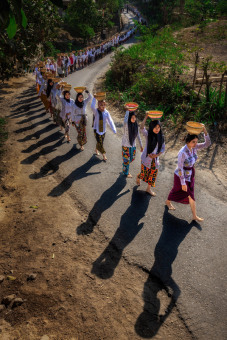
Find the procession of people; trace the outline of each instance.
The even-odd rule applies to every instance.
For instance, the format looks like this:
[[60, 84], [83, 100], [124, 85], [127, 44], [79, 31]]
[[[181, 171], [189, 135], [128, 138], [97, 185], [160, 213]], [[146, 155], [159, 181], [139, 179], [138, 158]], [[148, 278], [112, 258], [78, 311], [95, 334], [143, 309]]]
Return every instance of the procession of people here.
[[[87, 110], [88, 104], [91, 100], [91, 109], [93, 116], [90, 121], [94, 132], [95, 142], [95, 153], [98, 157], [101, 154], [105, 163], [107, 160], [106, 151], [104, 147], [104, 141], [108, 125], [114, 134], [116, 134], [116, 127], [110, 113], [106, 108], [106, 96], [105, 92], [101, 92], [91, 95], [85, 86], [75, 87], [76, 95], [76, 99], [72, 100], [70, 91], [72, 86], [64, 81], [63, 76], [67, 76], [71, 72], [78, 70], [101, 58], [114, 47], [118, 46], [130, 38], [135, 32], [135, 26], [125, 33], [115, 36], [98, 46], [80, 51], [78, 53], [72, 52], [69, 57], [65, 54], [60, 54], [56, 62], [50, 57], [45, 60], [38, 63], [35, 70], [36, 78], [36, 86], [38, 95], [43, 103], [46, 111], [63, 132], [68, 143], [72, 140], [70, 137], [72, 133], [77, 132], [77, 141], [82, 152], [87, 141], [87, 129], [88, 117]], [[142, 181], [147, 183], [146, 192], [152, 196], [157, 196], [153, 190], [157, 179], [159, 164], [159, 158], [165, 151], [165, 140], [160, 121], [163, 112], [157, 111], [147, 111], [144, 119], [139, 127], [136, 114], [139, 104], [132, 102], [125, 104], [125, 113], [123, 125], [122, 150], [123, 166], [122, 173], [128, 178], [132, 178], [129, 168], [131, 163], [135, 160], [136, 154], [136, 140], [139, 144], [141, 153], [141, 168], [139, 173], [136, 177], [136, 183], [139, 187]], [[166, 203], [169, 210], [176, 210], [171, 201], [190, 205], [193, 219], [199, 222], [203, 221], [203, 218], [197, 216], [194, 190], [195, 172], [194, 165], [197, 159], [197, 151], [207, 147], [211, 144], [209, 136], [205, 127], [202, 123], [188, 122], [187, 128], [188, 134], [185, 139], [185, 145], [179, 150], [177, 167], [174, 173], [174, 182], [173, 187], [168, 196]], [[205, 143], [198, 143], [198, 136], [202, 131], [204, 133]], [[150, 119], [148, 130], [144, 127], [148, 119]], [[145, 145], [142, 144], [141, 135], [145, 136]], [[140, 13], [135, 12], [138, 17]], [[130, 11], [134, 11], [131, 7]]]
[[[114, 36], [99, 44], [84, 48], [85, 49], [77, 51], [73, 51], [70, 53], [58, 53], [56, 59], [52, 57], [47, 57], [43, 63], [43, 67], [54, 76], [62, 77], [66, 77], [73, 72], [78, 71], [84, 68], [98, 60], [102, 58], [113, 50], [113, 48], [116, 48], [123, 44], [128, 40], [135, 34], [137, 28], [135, 24], [134, 26], [129, 29], [130, 30], [125, 31], [120, 34], [115, 34]], [[39, 67], [36, 65], [35, 71], [38, 72]]]

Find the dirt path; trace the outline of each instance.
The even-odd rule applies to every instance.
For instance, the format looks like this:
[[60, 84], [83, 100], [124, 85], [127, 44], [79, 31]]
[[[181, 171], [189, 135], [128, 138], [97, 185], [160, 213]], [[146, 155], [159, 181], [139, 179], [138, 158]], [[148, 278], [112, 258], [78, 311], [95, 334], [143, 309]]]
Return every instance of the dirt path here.
[[[0, 189], [1, 201], [0, 219], [1, 223], [0, 294], [0, 338], [6, 340], [21, 339], [25, 340], [46, 339], [93, 339], [139, 339], [143, 338], [185, 340], [192, 338], [171, 299], [159, 282], [138, 268], [131, 266], [122, 258], [113, 277], [108, 280], [101, 279], [91, 273], [92, 264], [100, 253], [100, 248], [106, 240], [98, 228], [91, 235], [81, 237], [76, 234], [76, 229], [87, 216], [75, 203], [67, 193], [55, 198], [46, 195], [57, 184], [54, 176], [42, 177], [34, 181], [28, 176], [42, 167], [45, 157], [41, 156], [34, 164], [20, 164], [23, 157], [22, 150], [34, 144], [34, 139], [25, 138], [33, 132], [29, 128], [29, 119], [33, 113], [45, 116], [42, 106], [36, 107], [34, 112], [29, 103], [24, 106], [24, 110], [18, 111], [18, 105], [31, 95], [29, 91], [33, 82], [30, 77], [10, 81], [8, 86], [1, 90], [1, 105], [5, 116], [10, 117], [8, 121], [9, 138], [5, 146], [6, 151], [3, 158], [3, 172]], [[19, 95], [27, 89], [29, 89], [26, 98]], [[13, 300], [3, 298], [15, 294]], [[21, 132], [15, 133], [19, 126]], [[143, 313], [144, 303], [147, 308]], [[14, 300], [15, 297], [23, 300]]]

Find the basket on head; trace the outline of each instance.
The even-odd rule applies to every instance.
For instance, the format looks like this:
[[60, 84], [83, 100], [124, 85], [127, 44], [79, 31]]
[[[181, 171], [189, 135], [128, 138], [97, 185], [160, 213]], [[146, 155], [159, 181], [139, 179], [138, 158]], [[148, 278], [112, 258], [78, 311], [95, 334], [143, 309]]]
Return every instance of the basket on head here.
[[57, 83], [61, 80], [58, 78], [52, 78], [52, 81], [55, 83]]
[[79, 87], [74, 87], [74, 89], [77, 93], [81, 93], [86, 90], [86, 87], [81, 86]]
[[201, 123], [197, 122], [196, 122], [191, 121], [187, 122], [185, 127], [188, 132], [188, 133], [192, 135], [192, 134], [199, 135], [203, 130], [203, 125]]
[[163, 117], [163, 112], [161, 111], [153, 110], [149, 110], [151, 111], [147, 111], [145, 112], [149, 115], [147, 116], [153, 120], [157, 120], [161, 119], [162, 115]]
[[52, 81], [53, 75], [53, 74], [46, 73], [46, 75], [47, 79], [51, 79]]
[[124, 106], [126, 110], [131, 111], [131, 112], [136, 110], [139, 106], [140, 105], [134, 102], [129, 102], [124, 105]]
[[97, 99], [95, 100], [101, 101], [106, 99], [106, 92], [98, 92], [94, 94], [94, 97]]
[[70, 91], [72, 86], [69, 84], [67, 84], [63, 86], [65, 92], [66, 91]]

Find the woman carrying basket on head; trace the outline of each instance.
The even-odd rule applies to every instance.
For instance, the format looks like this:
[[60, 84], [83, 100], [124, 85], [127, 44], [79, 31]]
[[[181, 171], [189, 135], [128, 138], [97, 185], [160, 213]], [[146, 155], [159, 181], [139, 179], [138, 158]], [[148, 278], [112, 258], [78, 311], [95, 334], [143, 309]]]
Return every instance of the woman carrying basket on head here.
[[75, 107], [74, 113], [72, 119], [73, 125], [75, 125], [78, 134], [77, 137], [78, 144], [80, 145], [80, 149], [83, 151], [84, 150], [84, 146], [87, 142], [86, 130], [87, 120], [86, 107], [88, 103], [91, 99], [92, 97], [88, 90], [84, 91], [88, 94], [88, 98], [84, 99], [83, 93], [81, 92], [77, 93], [75, 104], [74, 109]]
[[134, 161], [136, 153], [136, 139], [138, 140], [140, 147], [142, 153], [143, 149], [141, 138], [139, 133], [138, 124], [137, 124], [135, 111], [126, 111], [126, 113], [124, 119], [124, 133], [122, 139], [122, 146], [123, 168], [123, 174], [129, 178], [133, 177], [132, 176], [129, 172], [129, 167], [130, 163]]
[[71, 119], [73, 115], [75, 107], [74, 100], [70, 98], [70, 91], [66, 90], [63, 93], [63, 99], [61, 96], [60, 98], [62, 105], [62, 109], [60, 113], [61, 121], [61, 126], [65, 128], [65, 138], [67, 138], [67, 142], [69, 142], [71, 141], [69, 133], [70, 133], [70, 129]]
[[198, 157], [197, 155], [197, 151], [204, 148], [209, 147], [211, 144], [210, 138], [204, 125], [203, 124], [202, 132], [203, 130], [205, 140], [204, 143], [198, 143], [198, 134], [188, 134], [185, 139], [186, 143], [181, 149], [178, 154], [178, 164], [174, 174], [174, 183], [173, 187], [168, 196], [166, 203], [167, 207], [171, 210], [175, 210], [175, 208], [170, 201], [173, 201], [184, 204], [190, 204], [191, 209], [193, 217], [193, 219], [199, 222], [203, 221], [203, 218], [198, 217], [196, 211], [196, 206], [194, 194], [194, 186], [195, 172], [194, 165]]
[[137, 177], [137, 185], [140, 185], [140, 181], [141, 179], [147, 183], [147, 187], [146, 192], [153, 196], [156, 196], [156, 193], [151, 190], [151, 187], [155, 187], [155, 182], [157, 177], [159, 164], [159, 157], [165, 150], [164, 136], [163, 136], [159, 120], [154, 120], [150, 122], [148, 132], [145, 127], [145, 123], [148, 117], [148, 112], [146, 115], [140, 127], [142, 133], [146, 138], [146, 145], [143, 151], [141, 158], [141, 171]]

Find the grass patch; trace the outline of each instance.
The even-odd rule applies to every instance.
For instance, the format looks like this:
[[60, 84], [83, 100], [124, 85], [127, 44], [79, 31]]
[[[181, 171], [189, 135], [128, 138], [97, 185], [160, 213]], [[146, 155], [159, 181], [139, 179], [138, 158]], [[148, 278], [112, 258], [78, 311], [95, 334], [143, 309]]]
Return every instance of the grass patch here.
[[[186, 65], [188, 57], [184, 51], [184, 45], [177, 40], [170, 25], [158, 31], [151, 28], [143, 29], [141, 38], [142, 42], [134, 45], [128, 49], [121, 48], [116, 51], [111, 68], [107, 73], [105, 83], [108, 94], [108, 98], [119, 104], [122, 104], [128, 101], [135, 101], [139, 103], [139, 112], [142, 118], [146, 110], [156, 109], [164, 111], [163, 118], [168, 118], [175, 124], [189, 120], [196, 120], [204, 123], [215, 124], [224, 120], [226, 107], [225, 92], [225, 88], [224, 84], [219, 94], [219, 89], [209, 88], [209, 96], [201, 97], [196, 95], [192, 90], [192, 79], [190, 84], [186, 77], [188, 69]], [[206, 63], [206, 72], [215, 68], [224, 71], [225, 65], [217, 65], [209, 60]], [[204, 62], [201, 67], [204, 71]]]

